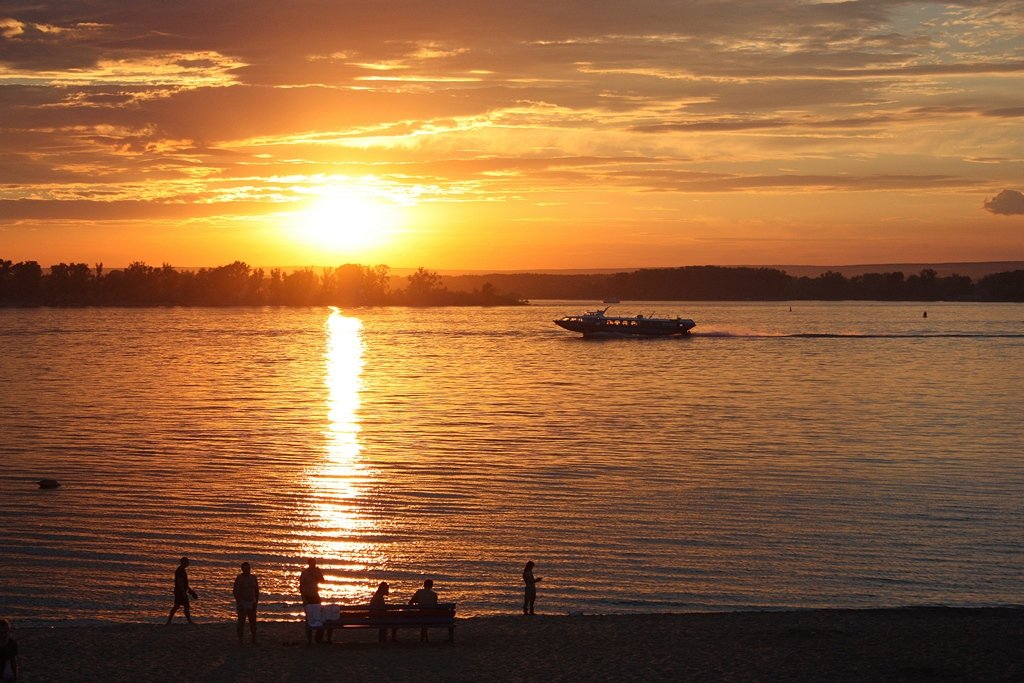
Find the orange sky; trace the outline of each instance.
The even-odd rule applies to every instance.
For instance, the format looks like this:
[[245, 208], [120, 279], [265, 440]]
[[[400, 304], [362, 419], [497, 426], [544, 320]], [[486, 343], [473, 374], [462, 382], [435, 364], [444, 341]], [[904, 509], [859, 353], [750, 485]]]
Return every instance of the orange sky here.
[[336, 265], [347, 262], [441, 269], [524, 269], [778, 263], [820, 264], [1024, 260], [1024, 2], [925, 2], [878, 0], [841, 2], [657, 0], [492, 1], [196, 0], [82, 0], [63, 4], [16, 0], [0, 5], [0, 258], [21, 261], [202, 266], [241, 260], [260, 266]]

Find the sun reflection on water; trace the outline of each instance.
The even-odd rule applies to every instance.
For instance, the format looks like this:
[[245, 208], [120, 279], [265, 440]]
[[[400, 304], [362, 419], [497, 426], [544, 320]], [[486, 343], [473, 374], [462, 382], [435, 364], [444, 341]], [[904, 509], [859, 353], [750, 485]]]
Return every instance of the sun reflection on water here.
[[321, 464], [310, 472], [309, 483], [313, 491], [313, 512], [303, 548], [303, 555], [318, 558], [328, 581], [320, 588], [324, 599], [345, 600], [358, 597], [365, 592], [365, 580], [358, 578], [368, 567], [379, 563], [379, 550], [375, 544], [363, 540], [375, 532], [375, 520], [365, 514], [364, 497], [368, 494], [373, 476], [361, 459], [359, 406], [364, 362], [363, 353], [362, 322], [357, 318], [345, 316], [333, 307], [326, 321], [325, 382], [327, 390], [326, 409], [325, 452]]

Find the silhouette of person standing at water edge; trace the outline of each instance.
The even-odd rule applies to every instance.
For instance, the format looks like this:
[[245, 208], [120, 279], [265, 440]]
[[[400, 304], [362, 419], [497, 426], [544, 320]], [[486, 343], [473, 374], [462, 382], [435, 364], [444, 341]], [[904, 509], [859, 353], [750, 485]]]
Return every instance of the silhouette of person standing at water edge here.
[[300, 593], [303, 605], [312, 604], [321, 604], [321, 598], [319, 594], [319, 584], [325, 581], [324, 575], [317, 565], [317, 560], [314, 558], [310, 558], [306, 569], [302, 570], [300, 574]]
[[237, 632], [239, 643], [243, 642], [244, 623], [248, 619], [253, 645], [257, 642], [256, 632], [257, 608], [260, 594], [257, 577], [251, 573], [251, 566], [249, 562], [242, 562], [241, 567], [241, 573], [236, 577], [233, 587], [233, 595], [236, 601], [237, 617]]
[[187, 570], [190, 564], [188, 557], [182, 557], [174, 575], [174, 604], [168, 616], [166, 624], [171, 624], [173, 618], [179, 607], [183, 607], [184, 614], [186, 619], [189, 624], [193, 623], [190, 611], [190, 597], [193, 599], [198, 599], [196, 592], [190, 587]]
[[[299, 582], [300, 594], [304, 610], [309, 605], [320, 605], [322, 601], [319, 592], [319, 584], [325, 581], [324, 575], [317, 565], [317, 559], [309, 558], [307, 567], [300, 572]], [[323, 641], [324, 628], [315, 628], [315, 640], [319, 643]], [[311, 640], [309, 632], [307, 630], [307, 642]]]
[[525, 588], [523, 614], [534, 615], [534, 605], [536, 598], [536, 583], [543, 579], [540, 577], [534, 577], [533, 572], [535, 565], [534, 561], [528, 561], [525, 566], [523, 573], [523, 577]]
[[16, 683], [17, 679], [18, 667], [17, 657], [18, 653], [18, 647], [16, 641], [10, 637], [10, 623], [5, 619], [0, 619], [0, 680], [4, 683]]

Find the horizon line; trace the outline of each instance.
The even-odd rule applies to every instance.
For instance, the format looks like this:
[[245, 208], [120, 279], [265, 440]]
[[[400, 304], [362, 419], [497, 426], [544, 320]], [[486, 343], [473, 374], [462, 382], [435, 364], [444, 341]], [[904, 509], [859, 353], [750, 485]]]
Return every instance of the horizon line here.
[[[404, 267], [393, 267], [386, 264], [366, 264], [350, 261], [334, 265], [314, 264], [290, 265], [269, 265], [247, 264], [252, 269], [292, 271], [309, 268], [314, 269], [335, 268], [344, 265], [359, 265], [365, 267], [384, 265], [392, 274], [410, 272], [415, 272], [420, 268], [445, 276], [479, 275], [548, 274], [576, 275], [625, 273], [643, 270], [657, 270], [693, 267], [746, 268], [769, 268], [789, 272], [788, 269], [801, 270], [826, 270], [881, 268], [920, 268], [947, 269], [959, 267], [978, 268], [1005, 266], [1024, 268], [1024, 259], [1008, 259], [1004, 260], [965, 261], [908, 261], [873, 263], [827, 264], [757, 264], [747, 263], [733, 264], [713, 263], [608, 267], [558, 268], [511, 268], [497, 269], [475, 268], [433, 268], [425, 266]], [[240, 260], [236, 259], [225, 263], [209, 265], [170, 266], [176, 269], [188, 271], [221, 267]], [[124, 270], [131, 265], [107, 265], [100, 261], [105, 270]], [[68, 265], [82, 261], [57, 261]], [[149, 263], [140, 260], [143, 264], [161, 267]]]

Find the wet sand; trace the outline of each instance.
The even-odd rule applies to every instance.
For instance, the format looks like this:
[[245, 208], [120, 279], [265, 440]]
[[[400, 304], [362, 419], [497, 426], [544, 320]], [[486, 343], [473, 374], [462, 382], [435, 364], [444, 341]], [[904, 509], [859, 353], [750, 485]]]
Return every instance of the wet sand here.
[[233, 622], [206, 622], [191, 626], [178, 621], [169, 627], [149, 624], [15, 629], [21, 652], [21, 683], [49, 681], [111, 682], [122, 681], [199, 681], [234, 682], [351, 680], [358, 681], [745, 681], [749, 680], [832, 681], [1023, 681], [1024, 673], [1024, 609], [911, 608], [887, 610], [837, 610], [659, 615], [488, 617], [459, 620], [454, 644], [448, 643], [446, 629], [432, 629], [429, 643], [420, 643], [418, 630], [399, 631], [399, 643], [378, 644], [376, 630], [348, 630], [335, 634], [335, 643], [307, 646], [299, 623], [261, 623], [259, 645], [238, 645]]

